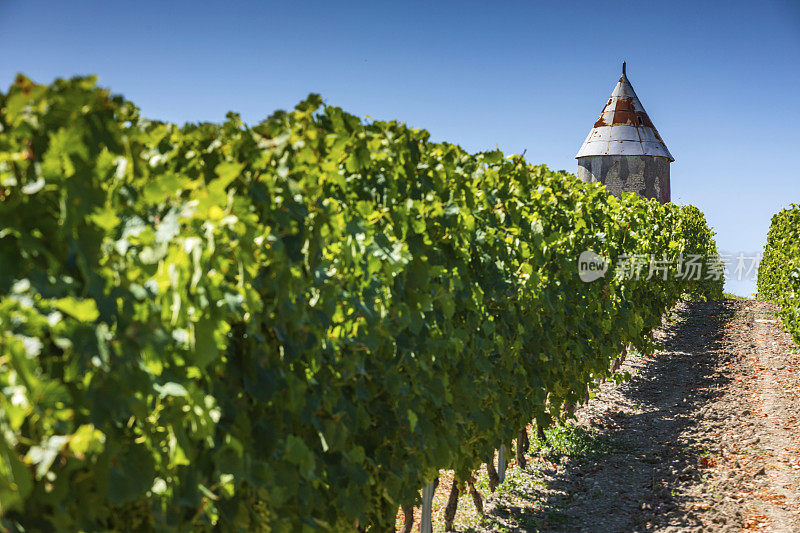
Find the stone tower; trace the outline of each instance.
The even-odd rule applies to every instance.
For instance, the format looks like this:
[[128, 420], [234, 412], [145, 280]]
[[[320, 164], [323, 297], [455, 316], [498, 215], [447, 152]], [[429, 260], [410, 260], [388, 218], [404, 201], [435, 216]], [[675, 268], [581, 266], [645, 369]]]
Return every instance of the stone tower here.
[[623, 192], [633, 192], [648, 198], [654, 198], [663, 203], [670, 202], [670, 162], [675, 161], [644, 109], [626, 75], [626, 67], [623, 61], [622, 75], [605, 107], [576, 156], [578, 160], [578, 177], [589, 182], [598, 182], [604, 184], [610, 193], [618, 196]]

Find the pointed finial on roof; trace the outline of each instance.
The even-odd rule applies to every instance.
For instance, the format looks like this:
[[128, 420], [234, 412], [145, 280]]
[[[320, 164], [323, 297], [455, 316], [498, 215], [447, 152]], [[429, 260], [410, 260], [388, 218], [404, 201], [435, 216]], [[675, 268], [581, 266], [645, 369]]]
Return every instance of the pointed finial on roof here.
[[626, 74], [626, 62], [624, 61], [623, 60], [622, 71], [623, 76], [627, 75]]

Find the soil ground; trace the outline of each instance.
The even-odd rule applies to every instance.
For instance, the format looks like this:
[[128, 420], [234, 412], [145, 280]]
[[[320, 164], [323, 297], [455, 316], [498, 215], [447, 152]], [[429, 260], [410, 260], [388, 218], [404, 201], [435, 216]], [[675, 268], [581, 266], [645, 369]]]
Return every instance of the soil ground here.
[[[547, 443], [533, 442], [525, 469], [512, 463], [504, 483], [492, 494], [480, 476], [486, 516], [478, 516], [467, 494], [460, 497], [456, 524], [457, 531], [733, 531], [750, 530], [800, 532], [800, 357], [789, 336], [783, 332], [772, 304], [747, 300], [724, 300], [720, 302], [679, 304], [655, 337], [662, 347], [649, 357], [632, 354], [620, 369], [632, 375], [627, 383], [604, 382], [593, 399], [576, 412], [577, 420], [565, 427], [549, 430]], [[443, 472], [435, 503], [435, 530], [443, 530], [442, 514], [452, 478]]]

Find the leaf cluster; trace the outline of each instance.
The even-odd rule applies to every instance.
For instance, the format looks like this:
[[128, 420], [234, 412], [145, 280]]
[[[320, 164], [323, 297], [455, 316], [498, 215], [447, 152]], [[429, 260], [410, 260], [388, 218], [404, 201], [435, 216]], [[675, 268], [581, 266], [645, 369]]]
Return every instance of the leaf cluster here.
[[783, 209], [772, 217], [764, 252], [759, 266], [757, 284], [759, 299], [773, 300], [780, 308], [780, 313], [784, 326], [796, 342], [800, 344], [800, 205], [793, 204], [787, 209]]

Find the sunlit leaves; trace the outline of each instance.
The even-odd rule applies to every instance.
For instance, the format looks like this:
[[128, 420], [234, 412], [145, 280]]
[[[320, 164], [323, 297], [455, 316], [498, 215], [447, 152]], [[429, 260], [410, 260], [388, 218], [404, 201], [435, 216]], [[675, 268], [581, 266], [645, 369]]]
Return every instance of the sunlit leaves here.
[[82, 300], [71, 297], [65, 297], [52, 302], [53, 307], [71, 316], [81, 322], [91, 322], [97, 319], [99, 314], [96, 304], [93, 300]]
[[787, 209], [783, 209], [772, 218], [763, 257], [758, 268], [758, 298], [773, 300], [779, 307], [784, 326], [796, 342], [800, 343], [800, 206], [793, 204]]

